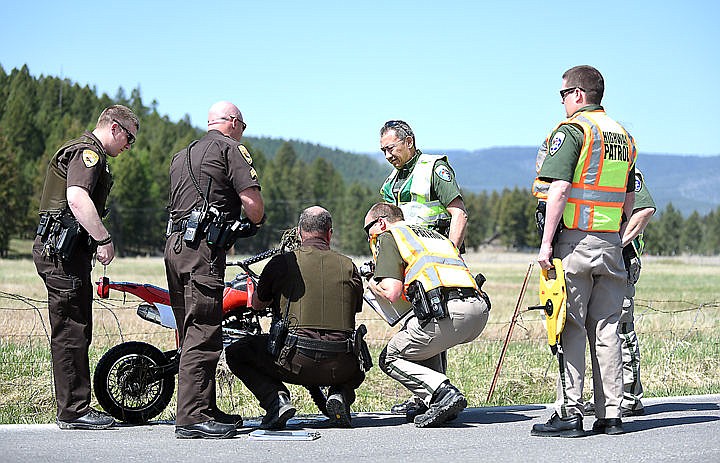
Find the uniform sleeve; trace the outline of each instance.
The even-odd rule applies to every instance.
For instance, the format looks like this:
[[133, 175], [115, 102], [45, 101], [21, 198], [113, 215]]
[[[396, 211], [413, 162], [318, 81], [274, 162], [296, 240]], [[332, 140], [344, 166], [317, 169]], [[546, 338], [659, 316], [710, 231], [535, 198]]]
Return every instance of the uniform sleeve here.
[[272, 258], [263, 269], [261, 273], [256, 291], [259, 299], [264, 302], [271, 301], [277, 302], [275, 299], [275, 294], [280, 294], [280, 290], [276, 288], [276, 281], [282, 281], [284, 275], [286, 274], [285, 261], [284, 257], [281, 255]]
[[358, 313], [362, 311], [363, 305], [363, 286], [362, 279], [359, 272], [357, 268], [353, 263], [353, 269], [349, 284], [352, 291], [357, 304], [355, 311]]
[[635, 199], [634, 210], [649, 208], [657, 209], [656, 205], [652, 197], [642, 176], [637, 174], [636, 174], [634, 183]]
[[568, 124], [563, 124], [551, 134], [547, 154], [542, 164], [539, 174], [540, 178], [548, 181], [561, 180], [572, 182], [574, 173], [582, 146], [583, 135], [581, 129], [576, 126]]
[[236, 192], [239, 193], [247, 188], [256, 187], [260, 188], [260, 185], [257, 173], [253, 165], [253, 161], [251, 155], [243, 145], [231, 145], [227, 156], [228, 164], [228, 176]]
[[443, 160], [437, 160], [433, 169], [432, 182], [431, 187], [437, 198], [446, 208], [448, 204], [458, 197], [462, 198], [460, 190], [457, 184], [455, 173], [448, 163]]
[[95, 151], [88, 148], [79, 148], [67, 153], [67, 187], [74, 186], [82, 187], [89, 192], [93, 191], [102, 173], [103, 166], [105, 165], [99, 154]]
[[377, 259], [374, 274], [374, 278], [377, 280], [384, 278], [393, 278], [404, 282], [404, 271], [406, 265], [400, 254], [395, 241], [390, 232], [385, 232], [378, 237], [377, 248]]

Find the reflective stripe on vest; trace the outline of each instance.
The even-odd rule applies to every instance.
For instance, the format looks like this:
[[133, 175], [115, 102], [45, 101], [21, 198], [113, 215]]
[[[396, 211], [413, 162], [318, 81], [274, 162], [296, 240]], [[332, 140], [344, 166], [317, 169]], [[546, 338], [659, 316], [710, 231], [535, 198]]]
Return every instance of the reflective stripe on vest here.
[[439, 287], [472, 287], [477, 289], [476, 283], [465, 263], [460, 257], [457, 249], [450, 240], [436, 232], [417, 225], [398, 225], [389, 229], [397, 245], [401, 256], [407, 264], [405, 271], [404, 282], [405, 288], [415, 280], [419, 280], [423, 285], [426, 291]]
[[[415, 165], [401, 186], [396, 197], [392, 193], [392, 187], [399, 171], [395, 169], [385, 181], [381, 189], [381, 194], [385, 201], [393, 203], [403, 210], [404, 218], [407, 223], [428, 226], [435, 224], [438, 220], [451, 218], [450, 214], [442, 203], [438, 200], [430, 200], [433, 170], [436, 161], [441, 160], [447, 161], [447, 156], [425, 154], [421, 153]], [[399, 200], [408, 189], [411, 201], [403, 203]]]
[[606, 115], [603, 110], [596, 111], [581, 111], [571, 118], [565, 123], [573, 123], [582, 127], [584, 136], [583, 144], [573, 177], [572, 187], [563, 215], [563, 220], [566, 227], [586, 231], [619, 231], [623, 206], [626, 195], [628, 171], [634, 164], [636, 156], [634, 141], [622, 126]]

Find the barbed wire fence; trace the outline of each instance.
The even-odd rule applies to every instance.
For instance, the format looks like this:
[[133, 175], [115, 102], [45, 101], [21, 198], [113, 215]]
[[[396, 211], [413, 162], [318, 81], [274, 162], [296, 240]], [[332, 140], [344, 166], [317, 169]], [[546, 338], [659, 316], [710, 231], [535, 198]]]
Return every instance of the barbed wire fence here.
[[[646, 371], [643, 379], [653, 377], [646, 391], [659, 395], [678, 386], [677, 382], [695, 380], [702, 382], [708, 380], [696, 377], [714, 378], [720, 365], [720, 301], [698, 302], [683, 300], [654, 300], [635, 298], [635, 322], [643, 355], [653, 359], [651, 371], [643, 362]], [[52, 369], [50, 354], [50, 328], [46, 301], [0, 291], [0, 377], [2, 381], [0, 407], [6, 414], [18, 409], [31, 415], [22, 417], [19, 422], [33, 422], [34, 416], [41, 416], [54, 408]], [[499, 378], [495, 403], [517, 402], [523, 399], [522, 389], [544, 387], [551, 401], [558, 364], [547, 348], [543, 316], [537, 311], [521, 310]], [[143, 340], [163, 350], [174, 349], [175, 343], [174, 331], [140, 319], [136, 314], [137, 305], [143, 301], [124, 292], [122, 298], [95, 299], [93, 307], [94, 326], [91, 353], [92, 366], [108, 348], [129, 340]], [[450, 352], [450, 375], [472, 375], [481, 369], [490, 378], [495, 369], [503, 339], [510, 325], [510, 314], [505, 321], [491, 312], [491, 316], [483, 334], [456, 353]], [[357, 323], [365, 323], [369, 330], [366, 340], [377, 354], [398, 329], [389, 326], [367, 307], [356, 319]], [[218, 376], [218, 399], [232, 394], [234, 377], [221, 367]], [[478, 405], [485, 400], [487, 388], [469, 393], [471, 402]], [[687, 357], [695, 354], [701, 359], [696, 359], [697, 367], [692, 371], [681, 371]], [[391, 380], [390, 393], [401, 399], [408, 393]], [[490, 382], [466, 378], [468, 383], [474, 383], [476, 388]], [[17, 402], [33, 397], [31, 407]], [[224, 397], [234, 404], [235, 398]], [[698, 343], [705, 343], [706, 347], [698, 347]]]

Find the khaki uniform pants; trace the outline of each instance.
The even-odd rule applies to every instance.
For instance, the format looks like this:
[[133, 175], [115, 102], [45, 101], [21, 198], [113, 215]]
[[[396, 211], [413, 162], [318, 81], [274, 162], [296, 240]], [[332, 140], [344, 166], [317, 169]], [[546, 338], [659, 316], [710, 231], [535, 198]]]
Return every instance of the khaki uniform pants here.
[[441, 320], [432, 319], [422, 325], [414, 315], [407, 322], [404, 328], [393, 336], [381, 355], [379, 366], [388, 375], [402, 384], [429, 406], [433, 394], [448, 377], [441, 370], [443, 352], [454, 346], [472, 341], [480, 335], [488, 321], [488, 308], [483, 300], [474, 297], [447, 301], [449, 316]]
[[225, 258], [225, 251], [211, 251], [203, 238], [197, 248], [189, 248], [183, 240], [183, 232], [175, 232], [167, 240], [165, 251], [165, 264], [171, 302], [177, 325], [181, 348], [178, 381], [176, 426], [189, 425], [216, 419], [213, 412], [217, 409], [216, 400], [216, 373], [217, 365], [222, 349], [222, 299], [224, 286]]
[[640, 378], [640, 350], [637, 336], [634, 327], [634, 307], [635, 285], [628, 285], [626, 291], [623, 303], [621, 316], [619, 322], [619, 332], [621, 340], [623, 371], [623, 394], [622, 407], [628, 409], [642, 409], [643, 407], [641, 400], [643, 396], [643, 390]]
[[623, 394], [621, 349], [618, 325], [626, 283], [626, 275], [621, 253], [619, 233], [596, 233], [565, 229], [560, 233], [554, 255], [562, 259], [567, 289], [567, 314], [565, 326], [561, 336], [562, 351], [555, 407], [561, 418], [583, 413], [581, 396], [584, 382], [586, 338], [589, 343], [592, 364], [595, 411], [598, 418], [620, 418], [620, 406]]

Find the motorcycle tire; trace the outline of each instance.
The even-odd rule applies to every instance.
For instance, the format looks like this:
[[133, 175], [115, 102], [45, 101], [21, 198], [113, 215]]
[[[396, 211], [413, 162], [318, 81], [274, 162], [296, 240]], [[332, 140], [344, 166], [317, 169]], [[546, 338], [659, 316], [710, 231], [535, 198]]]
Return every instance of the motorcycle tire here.
[[164, 366], [169, 362], [163, 353], [155, 347], [147, 343], [134, 341], [120, 344], [107, 351], [100, 360], [95, 370], [93, 382], [97, 400], [104, 410], [115, 418], [126, 423], [143, 424], [161, 413], [171, 401], [175, 387], [175, 376], [169, 376], [153, 381], [149, 378], [152, 368]]

